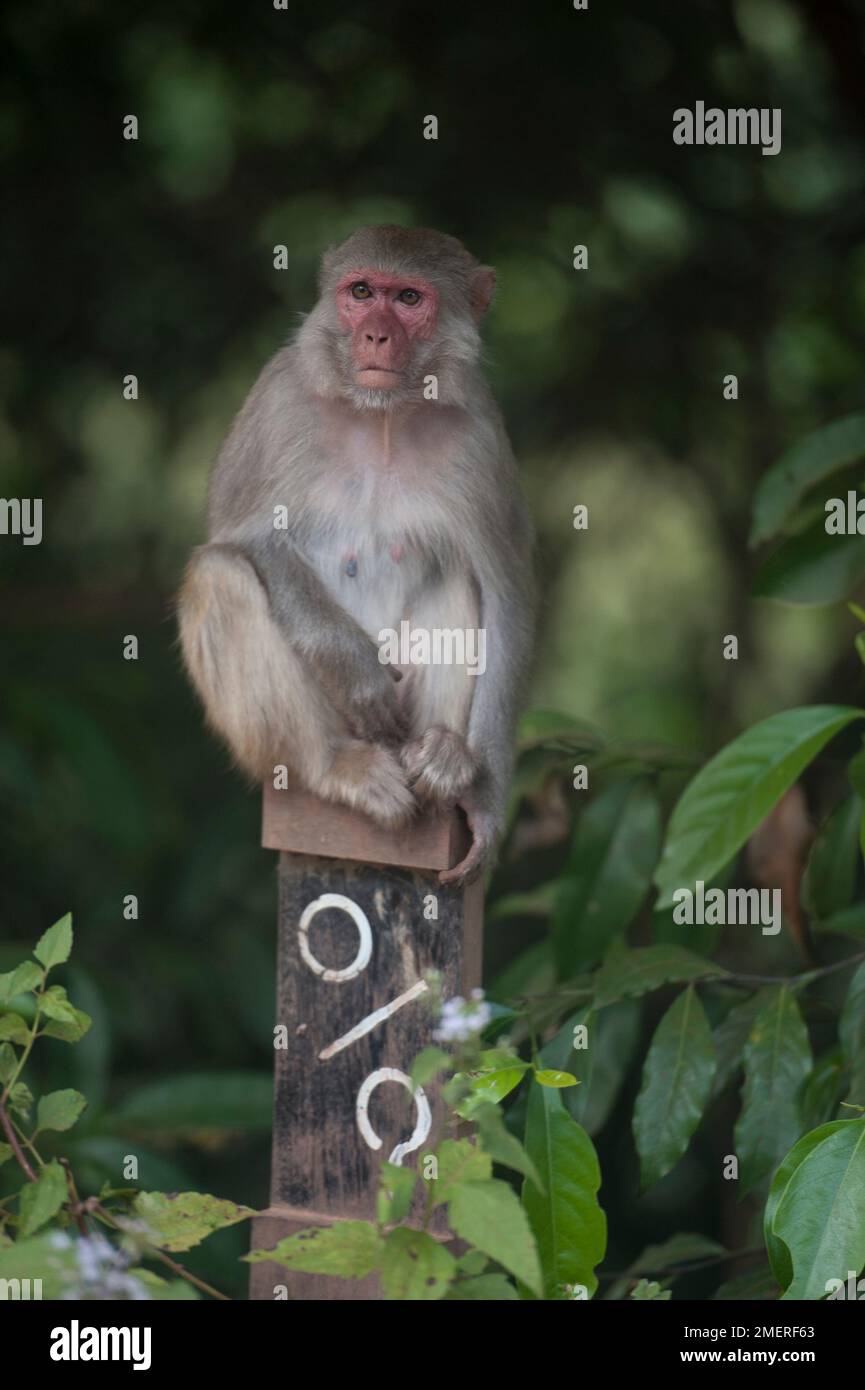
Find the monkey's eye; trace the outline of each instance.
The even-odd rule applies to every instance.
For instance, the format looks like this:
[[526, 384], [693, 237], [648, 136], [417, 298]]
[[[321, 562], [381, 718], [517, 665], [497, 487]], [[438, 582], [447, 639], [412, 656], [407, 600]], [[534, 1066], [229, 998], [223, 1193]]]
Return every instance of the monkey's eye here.
[[369, 286], [366, 282], [356, 282], [351, 287], [351, 295], [356, 300], [367, 300], [372, 297], [372, 292]]
[[411, 288], [407, 288], [398, 295], [398, 299], [406, 305], [413, 306], [420, 302], [421, 296], [420, 292]]

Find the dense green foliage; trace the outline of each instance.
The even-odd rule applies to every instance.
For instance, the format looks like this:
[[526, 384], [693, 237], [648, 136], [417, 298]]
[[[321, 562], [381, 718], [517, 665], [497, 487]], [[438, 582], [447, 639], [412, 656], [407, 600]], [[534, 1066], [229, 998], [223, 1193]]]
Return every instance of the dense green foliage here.
[[[790, 1272], [773, 1241], [794, 1250], [795, 1288], [812, 1294], [824, 1271], [797, 1229], [809, 1166], [832, 1169], [860, 1121], [839, 1102], [865, 1103], [861, 967], [805, 978], [842, 957], [844, 936], [865, 931], [859, 840], [862, 668], [853, 645], [860, 623], [839, 601], [862, 587], [862, 538], [826, 538], [821, 503], [862, 483], [865, 263], [859, 7], [790, 0], [534, 7], [344, 3], [249, 7], [200, 1], [128, 12], [99, 3], [48, 8], [11, 0], [0, 19], [8, 76], [0, 123], [7, 169], [2, 394], [2, 495], [44, 498], [45, 540], [32, 549], [0, 537], [3, 625], [1, 972], [14, 970], [48, 923], [72, 908], [79, 937], [61, 978], [94, 1025], [75, 1047], [37, 1048], [27, 1070], [34, 1094], [82, 1092], [90, 1104], [62, 1141], [83, 1196], [115, 1182], [132, 1138], [145, 1191], [203, 1189], [249, 1207], [264, 1205], [268, 1164], [275, 887], [271, 859], [258, 848], [258, 803], [205, 732], [178, 663], [170, 606], [187, 549], [201, 537], [205, 478], [216, 444], [257, 371], [311, 302], [320, 249], [363, 221], [391, 219], [451, 230], [500, 271], [500, 291], [488, 324], [489, 358], [538, 526], [544, 607], [532, 707], [523, 729], [513, 835], [489, 894], [486, 954], [492, 997], [513, 1008], [511, 1044], [578, 1078], [558, 1099], [597, 1148], [609, 1240], [599, 1291], [621, 1297], [622, 1281], [686, 1266], [674, 1294], [707, 1298], [730, 1273], [718, 1250], [756, 1247], [771, 1169], [790, 1174], [765, 1211], [772, 1270], [755, 1256], [741, 1266], [777, 1294]], [[819, 829], [802, 890], [816, 947], [803, 962], [786, 927], [776, 936], [676, 924], [665, 897], [690, 876], [726, 886], [736, 855], [785, 787], [802, 782]], [[717, 104], [781, 106], [785, 145], [775, 159], [748, 148], [682, 149], [671, 142], [672, 109], [698, 98]], [[223, 1231], [187, 1262], [224, 1290], [243, 1293], [244, 1226]], [[505, 1102], [510, 1130], [536, 1156], [544, 1146], [525, 1126], [551, 1100], [528, 1073]], [[546, 1282], [573, 1283], [543, 1232], [543, 1201], [525, 1188]], [[753, 1194], [741, 1205], [718, 1156], [737, 1152]], [[821, 1176], [827, 1229], [845, 1204]], [[574, 1053], [572, 1028], [587, 1021], [598, 1047]], [[590, 767], [590, 793], [571, 790], [573, 764]], [[425, 113], [439, 114], [440, 140], [421, 140]], [[571, 269], [574, 243], [590, 247], [589, 271]], [[126, 113], [139, 114], [140, 140], [121, 140]], [[142, 383], [134, 406], [120, 395], [128, 371]], [[574, 504], [589, 505], [589, 530], [572, 530]], [[738, 374], [739, 400], [723, 400], [722, 377]], [[289, 246], [289, 269], [273, 270], [274, 243]], [[139, 660], [122, 660], [128, 633], [139, 636]], [[721, 657], [728, 633], [739, 636], [739, 660]], [[3, 1164], [0, 1199], [21, 1187]], [[782, 1046], [766, 1054], [767, 1019]], [[734, 1102], [744, 1058], [744, 1106]]]

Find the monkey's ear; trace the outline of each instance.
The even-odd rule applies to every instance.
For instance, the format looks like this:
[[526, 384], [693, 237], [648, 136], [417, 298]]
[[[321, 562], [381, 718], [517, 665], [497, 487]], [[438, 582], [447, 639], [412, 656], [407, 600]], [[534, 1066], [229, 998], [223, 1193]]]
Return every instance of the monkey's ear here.
[[489, 307], [494, 295], [496, 286], [496, 274], [493, 268], [485, 266], [479, 266], [473, 271], [470, 293], [470, 299], [471, 307], [476, 319], [480, 320]]

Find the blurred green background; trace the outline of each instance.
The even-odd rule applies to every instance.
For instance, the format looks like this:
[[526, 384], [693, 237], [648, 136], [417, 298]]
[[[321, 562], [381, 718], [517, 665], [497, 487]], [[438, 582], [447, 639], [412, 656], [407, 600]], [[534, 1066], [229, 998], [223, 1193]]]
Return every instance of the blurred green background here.
[[[188, 549], [202, 537], [205, 479], [217, 445], [257, 373], [313, 302], [317, 258], [326, 245], [366, 222], [426, 224], [457, 235], [499, 274], [499, 293], [487, 327], [488, 358], [537, 522], [544, 611], [532, 702], [593, 720], [616, 737], [663, 740], [705, 756], [754, 718], [802, 701], [863, 698], [849, 622], [835, 610], [788, 608], [749, 601], [748, 506], [758, 477], [789, 442], [861, 404], [865, 357], [865, 90], [862, 85], [863, 5], [816, 0], [632, 0], [575, 13], [568, 0], [533, 5], [365, 3], [158, 3], [117, 7], [86, 0], [56, 6], [9, 0], [0, 16], [4, 77], [0, 116], [4, 169], [1, 495], [43, 498], [45, 537], [38, 548], [2, 536], [2, 933], [0, 970], [10, 968], [49, 923], [71, 908], [78, 933], [69, 991], [98, 1023], [80, 1050], [54, 1045], [58, 1084], [77, 1084], [91, 1097], [91, 1129], [75, 1151], [90, 1183], [113, 1176], [134, 1135], [145, 1187], [199, 1186], [258, 1205], [266, 1198], [275, 908], [275, 858], [258, 847], [258, 803], [204, 729], [177, 655], [172, 601]], [[774, 159], [753, 148], [681, 148], [672, 143], [672, 112], [699, 99], [713, 105], [783, 108], [783, 151]], [[239, 1227], [199, 1266], [226, 1288], [242, 1287], [234, 1260], [248, 1237]], [[530, 857], [504, 871], [510, 888], [535, 881]], [[739, 663], [721, 659], [724, 634], [739, 634]], [[590, 506], [588, 532], [571, 528], [577, 502]], [[739, 400], [722, 399], [724, 374], [739, 375]], [[589, 246], [589, 270], [572, 269], [574, 244]], [[140, 400], [122, 399], [125, 374], [139, 376]], [[288, 245], [288, 271], [273, 270], [273, 244]], [[125, 635], [139, 636], [139, 661], [122, 659]], [[421, 138], [426, 114], [439, 117], [438, 142]], [[138, 921], [123, 920], [124, 895], [139, 896]], [[139, 117], [139, 140], [121, 138], [125, 115]]]

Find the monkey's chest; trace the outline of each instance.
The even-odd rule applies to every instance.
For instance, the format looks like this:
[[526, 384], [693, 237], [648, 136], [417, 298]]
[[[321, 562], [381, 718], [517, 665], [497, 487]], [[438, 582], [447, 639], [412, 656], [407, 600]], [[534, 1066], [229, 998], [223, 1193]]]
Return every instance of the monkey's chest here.
[[442, 622], [450, 615], [438, 563], [417, 545], [395, 534], [355, 536], [347, 532], [318, 547], [312, 562], [319, 577], [332, 597], [375, 639], [384, 627], [396, 627], [403, 619], [410, 618], [438, 592], [442, 594]]
[[382, 628], [393, 628], [422, 611], [436, 614], [444, 625], [451, 616], [456, 623], [460, 615], [447, 596], [453, 589], [452, 576], [445, 578], [445, 569], [453, 569], [452, 558], [443, 556], [435, 537], [450, 533], [436, 485], [434, 465], [415, 452], [404, 456], [397, 450], [387, 471], [373, 465], [360, 446], [372, 444], [361, 432], [342, 458], [322, 470], [320, 491], [311, 498], [310, 512], [318, 518], [307, 536], [307, 557], [330, 594], [376, 640]]

